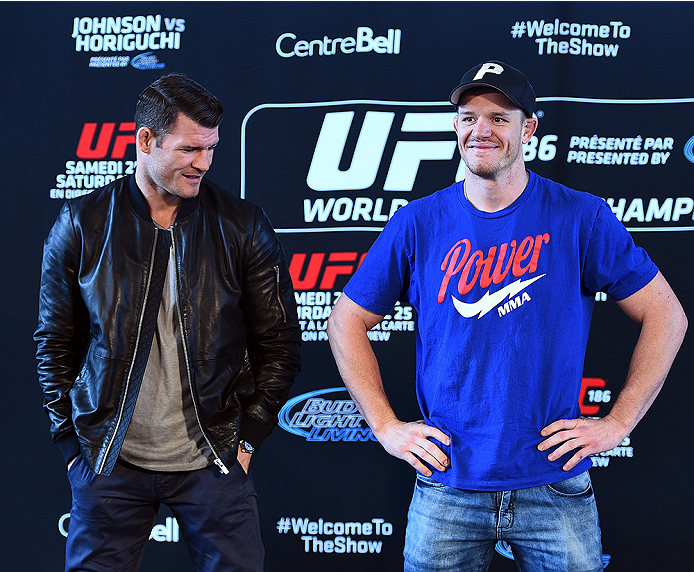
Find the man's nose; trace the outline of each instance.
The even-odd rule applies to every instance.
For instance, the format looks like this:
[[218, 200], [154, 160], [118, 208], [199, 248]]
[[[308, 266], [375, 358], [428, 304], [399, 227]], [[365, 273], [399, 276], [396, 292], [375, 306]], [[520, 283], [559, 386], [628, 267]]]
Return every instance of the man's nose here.
[[488, 119], [480, 118], [475, 122], [473, 129], [473, 136], [483, 138], [488, 137], [492, 134], [491, 127], [491, 123]]
[[197, 169], [204, 172], [208, 171], [211, 165], [213, 156], [213, 152], [210, 150], [200, 150], [196, 155], [193, 161], [192, 166]]

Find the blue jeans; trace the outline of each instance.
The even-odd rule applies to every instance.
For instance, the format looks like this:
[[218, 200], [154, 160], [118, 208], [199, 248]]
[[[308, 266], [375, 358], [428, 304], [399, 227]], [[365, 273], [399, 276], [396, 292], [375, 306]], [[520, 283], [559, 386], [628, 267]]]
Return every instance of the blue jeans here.
[[494, 545], [501, 539], [511, 546], [517, 567], [523, 572], [597, 572], [603, 570], [600, 528], [595, 500], [589, 474], [585, 472], [569, 479], [549, 485], [502, 492], [470, 491], [452, 488], [418, 474], [413, 498], [409, 509], [405, 545], [405, 572], [447, 571], [451, 572], [486, 571], [491, 563]]
[[73, 497], [66, 548], [66, 572], [135, 572], [138, 568], [160, 504], [167, 504], [177, 520], [184, 540], [197, 570], [208, 572], [263, 572], [264, 550], [260, 536], [256, 495], [251, 478], [237, 462], [230, 469], [230, 473], [224, 476], [216, 466], [188, 472], [161, 472], [147, 471], [118, 461], [110, 476], [97, 475], [91, 471], [80, 455], [67, 471]]

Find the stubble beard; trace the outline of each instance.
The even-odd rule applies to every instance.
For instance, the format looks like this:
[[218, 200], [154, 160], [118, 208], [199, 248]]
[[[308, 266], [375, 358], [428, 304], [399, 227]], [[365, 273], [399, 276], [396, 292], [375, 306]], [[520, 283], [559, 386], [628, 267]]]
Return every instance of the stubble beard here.
[[489, 160], [480, 159], [476, 161], [472, 159], [468, 154], [463, 152], [459, 147], [461, 157], [466, 166], [468, 172], [473, 175], [483, 179], [492, 179], [496, 177], [511, 168], [518, 159], [518, 154], [522, 158], [522, 144], [516, 157], [512, 157], [505, 155]]
[[492, 178], [501, 172], [500, 161], [497, 160], [492, 162], [486, 161], [472, 161], [466, 155], [462, 155], [462, 158], [466, 166], [468, 172], [475, 176], [485, 179]]

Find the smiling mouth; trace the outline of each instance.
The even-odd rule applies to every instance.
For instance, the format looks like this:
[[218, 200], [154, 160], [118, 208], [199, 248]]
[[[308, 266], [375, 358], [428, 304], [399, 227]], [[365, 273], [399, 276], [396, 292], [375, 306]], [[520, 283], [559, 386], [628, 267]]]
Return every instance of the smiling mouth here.
[[500, 145], [492, 140], [488, 139], [479, 140], [477, 139], [472, 139], [467, 142], [467, 146], [471, 148], [484, 148], [482, 149], [491, 148], [496, 148]]

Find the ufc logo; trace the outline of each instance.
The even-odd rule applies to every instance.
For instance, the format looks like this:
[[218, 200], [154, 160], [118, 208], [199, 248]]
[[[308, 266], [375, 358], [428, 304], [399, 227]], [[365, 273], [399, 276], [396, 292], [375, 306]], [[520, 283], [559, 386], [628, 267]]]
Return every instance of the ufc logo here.
[[345, 150], [350, 130], [357, 128], [354, 124], [355, 111], [338, 111], [325, 114], [306, 179], [308, 187], [315, 191], [344, 191], [370, 189], [376, 181], [389, 140], [395, 132], [396, 141], [383, 187], [384, 191], [411, 192], [422, 161], [452, 161], [456, 153], [456, 142], [454, 138], [447, 140], [403, 140], [399, 134], [444, 133], [453, 132], [453, 112], [406, 112], [398, 129], [395, 111], [366, 111], [349, 165], [346, 169], [339, 167], [344, 161]]
[[78, 144], [76, 154], [79, 159], [106, 159], [109, 155], [110, 150], [110, 159], [124, 159], [129, 144], [135, 146], [135, 122], [121, 122], [118, 126], [118, 134], [114, 137], [116, 122], [105, 122], [101, 126], [97, 137], [98, 123], [85, 123]]
[[332, 290], [335, 286], [338, 276], [351, 277], [365, 257], [366, 253], [360, 255], [356, 252], [334, 252], [328, 253], [316, 252], [309, 255], [305, 253], [294, 253], [289, 264], [289, 270], [294, 288], [298, 291], [319, 289], [320, 290]]

